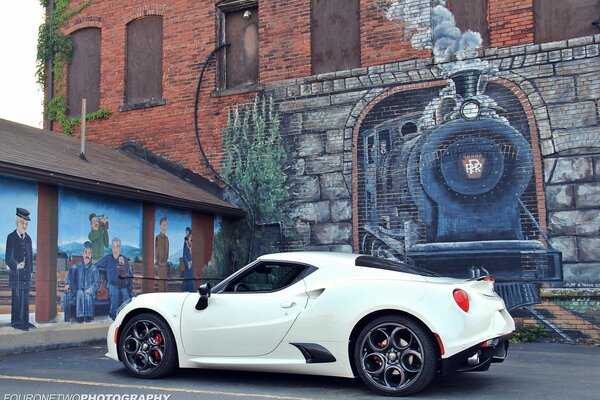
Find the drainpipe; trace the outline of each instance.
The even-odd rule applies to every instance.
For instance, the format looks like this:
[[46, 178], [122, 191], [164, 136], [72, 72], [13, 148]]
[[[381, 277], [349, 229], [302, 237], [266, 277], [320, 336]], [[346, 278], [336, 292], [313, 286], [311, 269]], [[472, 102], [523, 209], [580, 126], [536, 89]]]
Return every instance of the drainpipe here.
[[[47, 83], [48, 81], [48, 92], [47, 99], [48, 97], [48, 102], [52, 100], [53, 96], [54, 88], [53, 60], [52, 58], [48, 60], [48, 72], [47, 74], [48, 78]], [[49, 0], [49, 7], [48, 20], [52, 20], [52, 15], [54, 11], [55, 5], [54, 0]], [[53, 130], [53, 123], [52, 119], [48, 118], [47, 125], [47, 129], [51, 131]], [[51, 24], [48, 24], [48, 29], [50, 32], [52, 28]]]
[[82, 98], [81, 115], [81, 151], [80, 156], [79, 158], [85, 161], [88, 161], [86, 157], [86, 114], [87, 114], [86, 110], [86, 106], [87, 102], [86, 98]]

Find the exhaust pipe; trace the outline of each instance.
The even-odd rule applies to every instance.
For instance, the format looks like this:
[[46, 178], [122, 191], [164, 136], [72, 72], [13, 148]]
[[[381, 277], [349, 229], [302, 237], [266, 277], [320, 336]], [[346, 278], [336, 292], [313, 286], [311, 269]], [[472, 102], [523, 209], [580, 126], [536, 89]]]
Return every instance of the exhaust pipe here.
[[470, 367], [474, 367], [480, 364], [480, 360], [479, 355], [480, 357], [480, 353], [478, 350], [475, 354], [468, 358], [467, 362]]

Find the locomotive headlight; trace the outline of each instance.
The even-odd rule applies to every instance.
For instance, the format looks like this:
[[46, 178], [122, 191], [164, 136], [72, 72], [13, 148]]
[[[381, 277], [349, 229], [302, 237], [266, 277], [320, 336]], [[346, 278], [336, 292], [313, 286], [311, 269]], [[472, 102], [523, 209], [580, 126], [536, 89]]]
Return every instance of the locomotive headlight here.
[[472, 99], [466, 101], [462, 104], [460, 108], [460, 112], [461, 116], [465, 119], [475, 119], [479, 117], [481, 110], [481, 104], [476, 100]]

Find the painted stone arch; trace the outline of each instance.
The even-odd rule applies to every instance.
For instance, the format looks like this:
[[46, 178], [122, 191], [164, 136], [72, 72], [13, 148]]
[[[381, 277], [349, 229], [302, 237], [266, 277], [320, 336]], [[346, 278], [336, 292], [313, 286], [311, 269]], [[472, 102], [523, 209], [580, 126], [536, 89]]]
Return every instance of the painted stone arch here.
[[556, 130], [552, 128], [550, 120], [550, 111], [539, 90], [526, 78], [509, 71], [504, 71], [499, 74], [505, 85], [511, 89], [519, 98], [524, 97], [523, 102], [525, 106], [529, 106], [529, 113], [535, 120], [534, 124], [537, 128], [541, 155], [545, 157], [569, 150], [599, 148], [597, 135], [591, 128], [589, 132], [583, 132], [575, 136], [571, 130], [560, 129]]
[[[504, 78], [489, 79], [477, 76], [473, 93], [456, 96], [463, 84], [456, 81], [446, 86], [446, 79], [394, 87], [371, 97], [358, 114], [352, 133], [353, 159], [354, 246], [357, 251], [383, 257], [393, 257], [446, 274], [458, 277], [477, 276], [490, 273], [507, 282], [551, 280], [559, 280], [563, 275], [559, 252], [549, 249], [542, 238], [546, 225], [546, 218], [539, 139], [532, 106], [518, 85]], [[479, 114], [471, 120], [463, 112], [464, 98], [477, 100]], [[514, 307], [533, 300], [520, 296], [511, 300]], [[515, 288], [521, 292], [536, 292], [532, 286]], [[451, 260], [456, 266], [439, 261], [444, 259]]]

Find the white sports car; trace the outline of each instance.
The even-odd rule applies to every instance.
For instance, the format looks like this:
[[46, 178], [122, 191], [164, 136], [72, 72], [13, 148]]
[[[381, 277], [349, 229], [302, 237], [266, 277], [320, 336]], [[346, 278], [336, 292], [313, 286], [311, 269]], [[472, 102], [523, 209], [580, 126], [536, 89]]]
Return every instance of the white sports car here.
[[141, 378], [156, 378], [168, 374], [177, 367], [264, 371], [321, 375], [353, 378], [358, 375], [369, 388], [384, 395], [407, 395], [423, 389], [437, 373], [487, 370], [492, 362], [502, 362], [507, 355], [508, 341], [514, 329], [514, 323], [502, 300], [494, 291], [492, 277], [464, 280], [446, 278], [399, 263], [362, 255], [318, 252], [300, 252], [265, 255], [211, 288], [206, 284], [200, 287], [198, 293], [157, 293], [140, 295], [122, 306], [108, 333], [108, 357], [121, 361], [134, 376]]

